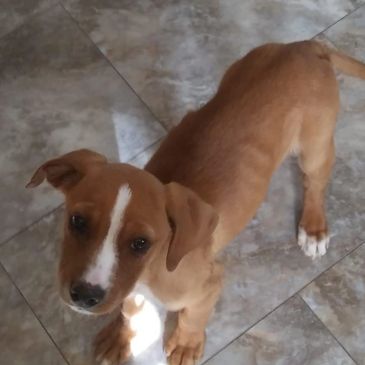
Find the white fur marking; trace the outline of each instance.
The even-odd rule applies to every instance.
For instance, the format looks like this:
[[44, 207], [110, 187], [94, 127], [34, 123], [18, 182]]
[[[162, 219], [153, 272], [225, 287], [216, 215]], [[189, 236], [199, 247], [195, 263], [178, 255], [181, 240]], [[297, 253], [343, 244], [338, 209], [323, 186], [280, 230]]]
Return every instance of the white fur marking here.
[[299, 228], [298, 239], [298, 244], [302, 249], [306, 256], [312, 257], [314, 259], [324, 255], [327, 251], [329, 245], [330, 237], [326, 235], [323, 239], [319, 240], [312, 236], [309, 236], [303, 228]]
[[85, 315], [96, 315], [93, 313], [88, 311], [73, 305], [67, 304], [72, 310], [78, 313]]
[[119, 189], [111, 215], [110, 225], [106, 236], [93, 264], [88, 269], [84, 277], [85, 281], [93, 285], [98, 285], [105, 290], [109, 287], [117, 258], [116, 245], [116, 240], [122, 226], [124, 213], [131, 197], [131, 192], [128, 185], [122, 185]]
[[155, 306], [158, 307], [163, 307], [161, 303], [158, 298], [155, 297], [155, 296], [149, 288], [148, 286], [143, 283], [139, 282], [137, 282], [133, 290], [130, 295], [131, 296], [135, 297], [138, 301], [141, 301], [140, 298], [147, 300]]

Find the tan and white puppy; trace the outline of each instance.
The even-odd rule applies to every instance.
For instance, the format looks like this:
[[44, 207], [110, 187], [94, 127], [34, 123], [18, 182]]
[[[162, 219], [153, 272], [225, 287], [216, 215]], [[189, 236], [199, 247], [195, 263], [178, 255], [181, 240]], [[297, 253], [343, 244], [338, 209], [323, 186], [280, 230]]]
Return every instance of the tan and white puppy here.
[[178, 126], [172, 130], [144, 169], [138, 169], [126, 164], [110, 163], [100, 154], [86, 150], [75, 151], [45, 163], [35, 173], [28, 186], [38, 186], [44, 179], [65, 194], [66, 208], [63, 249], [59, 267], [62, 297], [75, 310], [97, 314], [121, 308], [123, 316], [116, 319], [98, 335], [96, 343], [96, 356], [111, 364], [117, 364], [129, 357], [131, 333], [129, 318], [138, 308], [131, 295], [135, 288], [145, 287], [170, 310], [178, 311], [178, 325], [164, 347], [172, 365], [193, 365], [202, 355], [205, 341], [204, 330], [221, 290], [222, 269], [215, 261], [215, 256], [250, 220], [264, 198], [272, 174], [290, 151], [297, 150], [304, 177], [304, 203], [299, 228], [298, 243], [306, 255], [314, 258], [326, 254], [329, 239], [324, 207], [324, 193], [334, 160], [334, 129], [339, 106], [338, 88], [333, 67], [365, 79], [365, 65], [311, 40], [288, 44], [268, 44], [255, 49], [228, 69], [214, 97], [202, 108], [186, 115]]

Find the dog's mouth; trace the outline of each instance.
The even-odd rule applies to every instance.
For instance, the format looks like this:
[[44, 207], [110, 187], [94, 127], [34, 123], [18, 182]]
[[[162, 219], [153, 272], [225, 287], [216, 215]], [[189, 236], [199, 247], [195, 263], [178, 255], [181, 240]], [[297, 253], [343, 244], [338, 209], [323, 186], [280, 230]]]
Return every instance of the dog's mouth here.
[[94, 312], [81, 307], [76, 306], [72, 304], [65, 302], [66, 305], [74, 311], [81, 314], [86, 315], [92, 315], [96, 316], [98, 314]]

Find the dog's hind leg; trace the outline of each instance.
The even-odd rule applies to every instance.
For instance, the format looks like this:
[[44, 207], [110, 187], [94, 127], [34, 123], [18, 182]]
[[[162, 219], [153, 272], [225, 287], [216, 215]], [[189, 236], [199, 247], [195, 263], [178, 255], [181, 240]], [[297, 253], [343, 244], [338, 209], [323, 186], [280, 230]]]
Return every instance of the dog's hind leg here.
[[302, 126], [300, 138], [300, 147], [299, 164], [303, 173], [304, 193], [303, 207], [298, 232], [298, 243], [306, 255], [315, 258], [324, 255], [327, 250], [329, 242], [329, 237], [325, 211], [325, 189], [330, 176], [335, 157], [333, 136], [336, 116], [336, 113], [330, 113], [316, 121], [310, 120]]

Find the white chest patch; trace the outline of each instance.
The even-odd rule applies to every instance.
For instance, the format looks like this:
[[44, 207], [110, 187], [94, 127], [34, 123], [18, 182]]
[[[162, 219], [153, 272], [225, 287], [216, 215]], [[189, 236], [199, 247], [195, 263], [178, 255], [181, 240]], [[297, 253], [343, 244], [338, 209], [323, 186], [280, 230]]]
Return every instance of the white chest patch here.
[[117, 259], [116, 241], [123, 224], [123, 219], [125, 211], [131, 198], [131, 192], [128, 185], [122, 185], [119, 189], [114, 206], [111, 213], [110, 221], [110, 225], [106, 236], [102, 243], [102, 245], [94, 261], [87, 270], [84, 276], [84, 280], [92, 285], [98, 285], [106, 291], [110, 285]]
[[132, 298], [137, 306], [141, 307], [139, 311], [128, 318], [130, 327], [135, 334], [130, 343], [132, 355], [136, 357], [144, 351], [153, 343], [158, 340], [161, 334], [162, 323], [159, 312], [161, 308], [158, 299], [153, 294], [148, 287], [141, 283], [137, 283], [136, 287], [130, 295], [130, 298]]
[[137, 283], [134, 289], [130, 295], [136, 297], [138, 301], [140, 297], [144, 299], [142, 300], [146, 300], [148, 301], [157, 307], [163, 307], [160, 301], [152, 292], [147, 285], [137, 282]]

